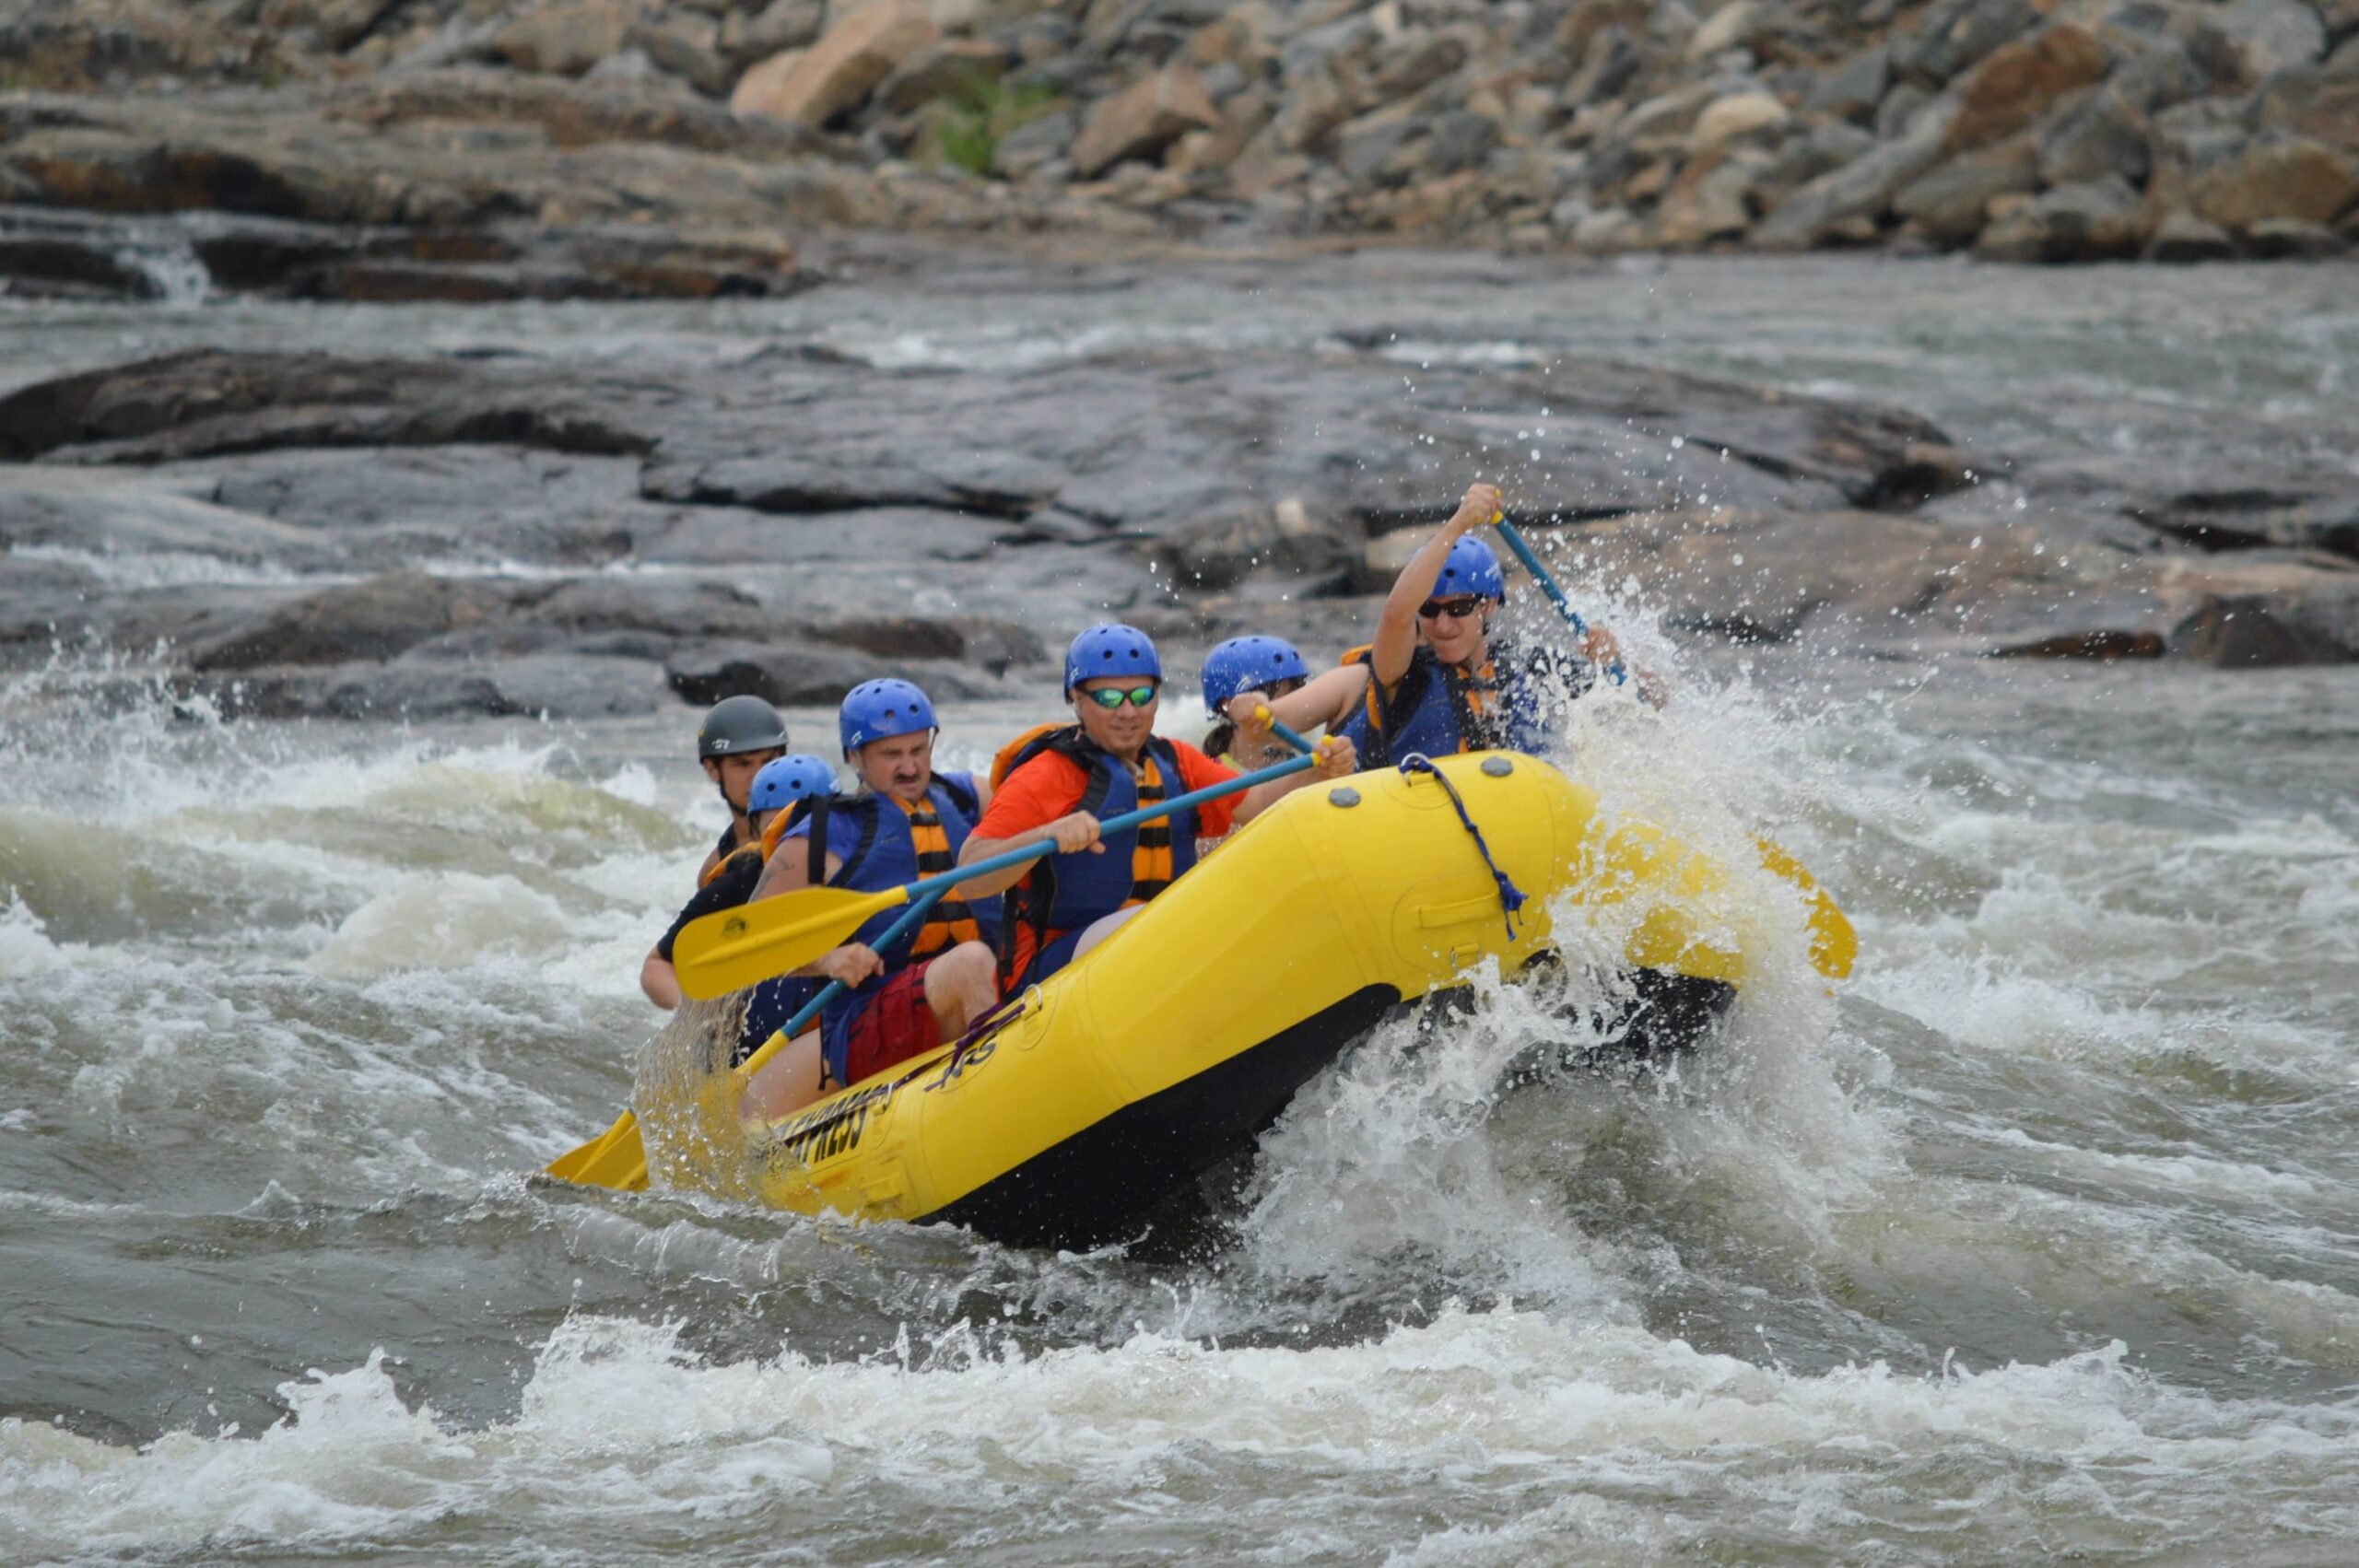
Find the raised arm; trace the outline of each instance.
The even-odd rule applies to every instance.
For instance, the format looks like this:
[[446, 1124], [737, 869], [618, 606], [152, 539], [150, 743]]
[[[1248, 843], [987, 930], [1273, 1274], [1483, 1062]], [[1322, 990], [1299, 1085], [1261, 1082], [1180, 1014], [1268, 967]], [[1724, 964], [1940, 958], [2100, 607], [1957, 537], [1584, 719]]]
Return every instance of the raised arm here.
[[1496, 486], [1480, 482], [1470, 486], [1456, 511], [1413, 556], [1396, 579], [1381, 611], [1373, 646], [1372, 666], [1375, 677], [1388, 691], [1404, 677], [1417, 645], [1417, 610], [1431, 594], [1453, 545], [1459, 538], [1491, 522], [1502, 511], [1500, 492]]

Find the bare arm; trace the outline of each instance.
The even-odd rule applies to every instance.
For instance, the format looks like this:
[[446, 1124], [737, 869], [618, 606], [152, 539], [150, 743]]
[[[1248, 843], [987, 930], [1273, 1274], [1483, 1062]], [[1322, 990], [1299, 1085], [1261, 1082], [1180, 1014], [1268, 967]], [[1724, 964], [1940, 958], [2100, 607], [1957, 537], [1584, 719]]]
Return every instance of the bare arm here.
[[1461, 536], [1489, 523], [1501, 510], [1499, 491], [1492, 485], [1478, 483], [1470, 487], [1457, 510], [1404, 566], [1382, 608], [1373, 646], [1373, 673], [1388, 691], [1398, 684], [1407, 672], [1417, 645], [1417, 609], [1432, 593], [1452, 544]]
[[640, 981], [643, 992], [653, 1004], [666, 1011], [676, 1009], [682, 1000], [682, 994], [673, 965], [651, 949], [643, 963]]
[[[1298, 731], [1320, 726], [1336, 727], [1351, 714], [1366, 689], [1368, 673], [1366, 664], [1355, 663], [1321, 673], [1298, 690], [1266, 702], [1276, 720]], [[1228, 705], [1233, 709], [1241, 702], [1250, 707], [1264, 701], [1257, 694], [1247, 693]], [[1239, 716], [1232, 711], [1227, 714], [1234, 720]]]
[[[747, 902], [756, 902], [808, 887], [809, 840], [807, 837], [783, 838], [768, 861]], [[842, 858], [830, 852], [825, 858], [824, 875], [830, 880], [841, 871]]]

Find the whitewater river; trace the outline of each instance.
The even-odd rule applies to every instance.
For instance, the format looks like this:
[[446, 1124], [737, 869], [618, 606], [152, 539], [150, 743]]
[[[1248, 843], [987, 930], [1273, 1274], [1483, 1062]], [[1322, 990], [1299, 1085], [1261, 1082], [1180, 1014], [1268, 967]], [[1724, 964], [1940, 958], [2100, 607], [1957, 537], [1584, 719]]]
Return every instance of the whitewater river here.
[[[609, 1562], [660, 1557], [825, 1562], [2350, 1562], [2359, 1543], [2359, 673], [1684, 654], [1637, 619], [1633, 639], [1681, 688], [1661, 717], [1602, 698], [1573, 726], [1579, 763], [1618, 805], [1728, 835], [1773, 830], [1833, 887], [1860, 929], [1861, 971], [1832, 998], [1797, 971], [1756, 986], [1712, 1048], [1662, 1077], [1586, 1076], [1497, 1093], [1500, 1067], [1554, 1025], [1510, 989], [1422, 1050], [1393, 1031], [1304, 1092], [1235, 1192], [1192, 1232], [1086, 1258], [1008, 1250], [939, 1229], [822, 1224], [693, 1198], [569, 1190], [530, 1174], [613, 1119], [652, 1022], [635, 971], [721, 818], [684, 755], [693, 714], [610, 723], [283, 727], [193, 722], [154, 700], [100, 715], [76, 699], [106, 673], [69, 664], [0, 690], [0, 1561]], [[2026, 439], [2060, 408], [2318, 406], [2359, 339], [2347, 273], [2022, 274], [1847, 263], [1818, 275], [1738, 266], [1603, 272], [1582, 346], [1907, 400], [1976, 439]], [[434, 315], [236, 308], [6, 312], [6, 381], [193, 342], [496, 343], [595, 356], [705, 354], [769, 324], [911, 360], [1094, 351], [1180, 329], [1130, 291], [1005, 308], [982, 321], [881, 283], [782, 306]], [[1449, 318], [1455, 353], [1513, 353], [1520, 303], [1503, 288]], [[957, 713], [945, 744], [970, 765], [1033, 709]], [[1299, 298], [1232, 330], [1321, 331]], [[2134, 322], [2175, 310], [2210, 324], [2156, 339]]]

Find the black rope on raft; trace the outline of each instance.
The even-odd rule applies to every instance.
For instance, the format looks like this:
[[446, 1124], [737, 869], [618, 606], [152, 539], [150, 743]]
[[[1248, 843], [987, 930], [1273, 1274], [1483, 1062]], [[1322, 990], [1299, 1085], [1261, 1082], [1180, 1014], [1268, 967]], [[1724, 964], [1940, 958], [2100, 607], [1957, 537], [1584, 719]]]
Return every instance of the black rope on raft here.
[[1517, 940], [1517, 915], [1528, 897], [1497, 865], [1482, 834], [1454, 787], [1429, 758], [1420, 754], [1411, 754], [1396, 765], [1403, 775], [1422, 773], [1433, 778], [1447, 793], [1463, 827], [1468, 832], [1496, 884], [1505, 917], [1508, 940]]

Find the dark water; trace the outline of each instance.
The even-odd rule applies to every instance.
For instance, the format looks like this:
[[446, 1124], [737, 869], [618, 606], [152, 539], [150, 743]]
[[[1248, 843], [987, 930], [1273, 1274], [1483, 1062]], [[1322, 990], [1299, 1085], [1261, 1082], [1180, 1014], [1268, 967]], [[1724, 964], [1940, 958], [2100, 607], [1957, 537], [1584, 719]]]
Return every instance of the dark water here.
[[[628, 1198], [554, 1188], [524, 1175], [611, 1120], [653, 1015], [635, 991], [636, 965], [719, 821], [675, 722], [271, 729], [176, 721], [159, 703], [99, 726], [74, 697], [109, 672], [63, 667], [0, 693], [0, 1554], [13, 1560], [488, 1560], [1590, 1562], [2347, 1561], [2359, 1527], [2359, 678], [2341, 671], [2232, 673], [1683, 656], [1638, 620], [1633, 638], [1682, 687], [1665, 716], [1600, 702], [1575, 729], [1580, 766], [1621, 805], [1729, 837], [1770, 828], [1837, 889], [1861, 930], [1862, 973], [1830, 1000], [1795, 965], [1750, 992], [1720, 1047], [1665, 1079], [1583, 1079], [1496, 1095], [1499, 1066], [1557, 1025], [1512, 989], [1426, 1050], [1387, 1033], [1297, 1101], [1227, 1208], [1226, 1245], [1075, 1258], [1008, 1251], [934, 1230], [812, 1223], [680, 1194]], [[1239, 268], [1094, 274], [1089, 290], [1006, 279], [991, 310], [887, 280], [761, 308], [412, 312], [245, 308], [0, 314], [9, 381], [180, 343], [475, 347], [689, 361], [781, 332], [873, 355], [987, 363], [1162, 341], [1301, 341], [1381, 325], [1412, 355], [1500, 356], [1569, 345], [1899, 399], [1990, 445], [2164, 441], [2201, 419], [2283, 420], [2292, 440], [2335, 414], [2359, 330], [2347, 272], [2219, 268], [2181, 274], [1696, 263], [1541, 275], [1493, 262], [1362, 257], [1313, 288]], [[948, 745], [970, 762], [1034, 712], [956, 713]]]

